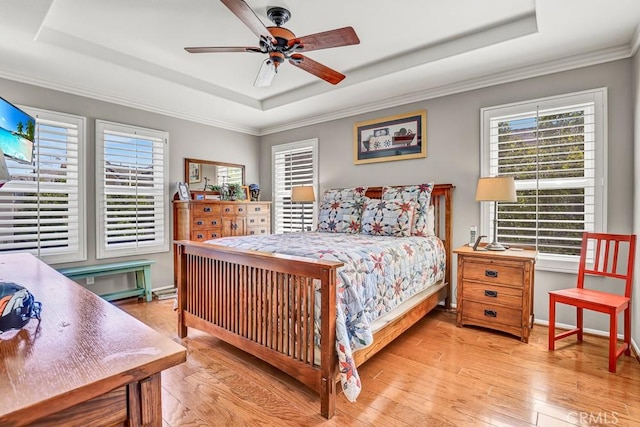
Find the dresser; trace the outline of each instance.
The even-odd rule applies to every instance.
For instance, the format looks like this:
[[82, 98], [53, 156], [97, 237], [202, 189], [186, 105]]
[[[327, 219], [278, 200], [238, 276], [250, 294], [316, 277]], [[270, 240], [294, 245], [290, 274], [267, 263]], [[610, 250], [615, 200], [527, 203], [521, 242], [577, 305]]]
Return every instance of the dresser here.
[[271, 231], [271, 202], [227, 201], [197, 200], [179, 201], [175, 200], [173, 204], [174, 214], [174, 240], [183, 240], [204, 241], [221, 237], [267, 234]]
[[457, 276], [457, 326], [472, 325], [494, 329], [518, 336], [523, 342], [527, 343], [534, 318], [533, 309], [534, 275], [537, 252], [532, 250], [474, 251], [471, 247], [465, 246], [454, 250], [458, 257]]

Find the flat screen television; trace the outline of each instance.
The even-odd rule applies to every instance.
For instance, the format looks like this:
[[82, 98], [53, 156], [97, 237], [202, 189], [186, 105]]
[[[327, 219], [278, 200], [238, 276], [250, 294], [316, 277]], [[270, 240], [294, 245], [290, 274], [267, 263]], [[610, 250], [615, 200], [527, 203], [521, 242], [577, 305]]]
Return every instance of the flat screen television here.
[[15, 161], [27, 163], [32, 163], [33, 159], [33, 146], [35, 138], [35, 119], [11, 103], [0, 97], [0, 148], [4, 155]]

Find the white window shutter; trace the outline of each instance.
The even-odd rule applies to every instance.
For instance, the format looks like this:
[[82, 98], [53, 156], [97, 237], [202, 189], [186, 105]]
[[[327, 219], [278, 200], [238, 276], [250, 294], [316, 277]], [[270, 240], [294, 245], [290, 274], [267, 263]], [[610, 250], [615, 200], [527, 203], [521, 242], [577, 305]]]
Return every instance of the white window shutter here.
[[101, 121], [96, 121], [96, 161], [97, 179], [96, 183], [97, 251], [97, 258], [105, 258], [168, 251], [170, 242], [169, 233], [167, 162], [167, 148], [168, 136], [166, 132]]
[[[579, 257], [582, 233], [586, 231], [602, 231], [605, 225], [604, 156], [605, 145], [603, 111], [603, 99], [606, 94], [602, 89], [584, 93], [561, 96], [514, 105], [483, 109], [483, 176], [514, 176], [518, 199], [515, 203], [498, 203], [498, 215], [497, 240], [503, 243], [535, 246], [543, 258], [559, 260]], [[488, 218], [493, 218], [493, 204], [490, 204]]]
[[305, 185], [314, 187], [314, 193], [318, 198], [317, 187], [317, 139], [293, 143], [279, 145], [272, 147], [273, 194], [274, 216], [274, 233], [283, 233], [301, 231], [303, 220], [305, 225], [310, 225], [314, 223], [316, 209], [314, 204], [310, 206], [291, 202], [291, 191], [292, 187]]
[[28, 164], [6, 159], [12, 179], [0, 189], [0, 253], [23, 252], [31, 253], [51, 264], [86, 260], [86, 239], [84, 190], [84, 161], [85, 119], [77, 116], [24, 107], [22, 108], [36, 119], [33, 163]]

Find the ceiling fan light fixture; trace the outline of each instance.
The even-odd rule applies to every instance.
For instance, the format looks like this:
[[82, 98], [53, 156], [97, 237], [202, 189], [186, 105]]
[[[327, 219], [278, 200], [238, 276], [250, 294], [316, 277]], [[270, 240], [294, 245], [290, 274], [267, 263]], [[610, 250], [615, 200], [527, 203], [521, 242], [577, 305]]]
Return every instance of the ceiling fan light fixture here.
[[266, 59], [262, 64], [259, 71], [257, 76], [254, 82], [254, 87], [268, 87], [272, 82], [277, 72], [276, 66], [270, 59]]

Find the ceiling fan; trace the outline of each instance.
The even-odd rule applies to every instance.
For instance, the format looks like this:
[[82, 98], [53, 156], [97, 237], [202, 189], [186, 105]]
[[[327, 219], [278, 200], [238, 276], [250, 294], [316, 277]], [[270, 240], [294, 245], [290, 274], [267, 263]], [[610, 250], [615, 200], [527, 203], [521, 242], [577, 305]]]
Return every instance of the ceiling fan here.
[[259, 46], [253, 47], [186, 47], [185, 50], [190, 53], [243, 52], [263, 53], [268, 55], [267, 59], [263, 62], [253, 86], [270, 86], [279, 66], [287, 59], [292, 64], [334, 85], [343, 80], [346, 76], [300, 53], [322, 49], [359, 44], [360, 40], [352, 27], [346, 27], [296, 38], [293, 32], [281, 26], [288, 21], [291, 15], [287, 9], [280, 7], [270, 7], [266, 13], [275, 26], [266, 27], [244, 0], [220, 0], [233, 13], [259, 37]]

